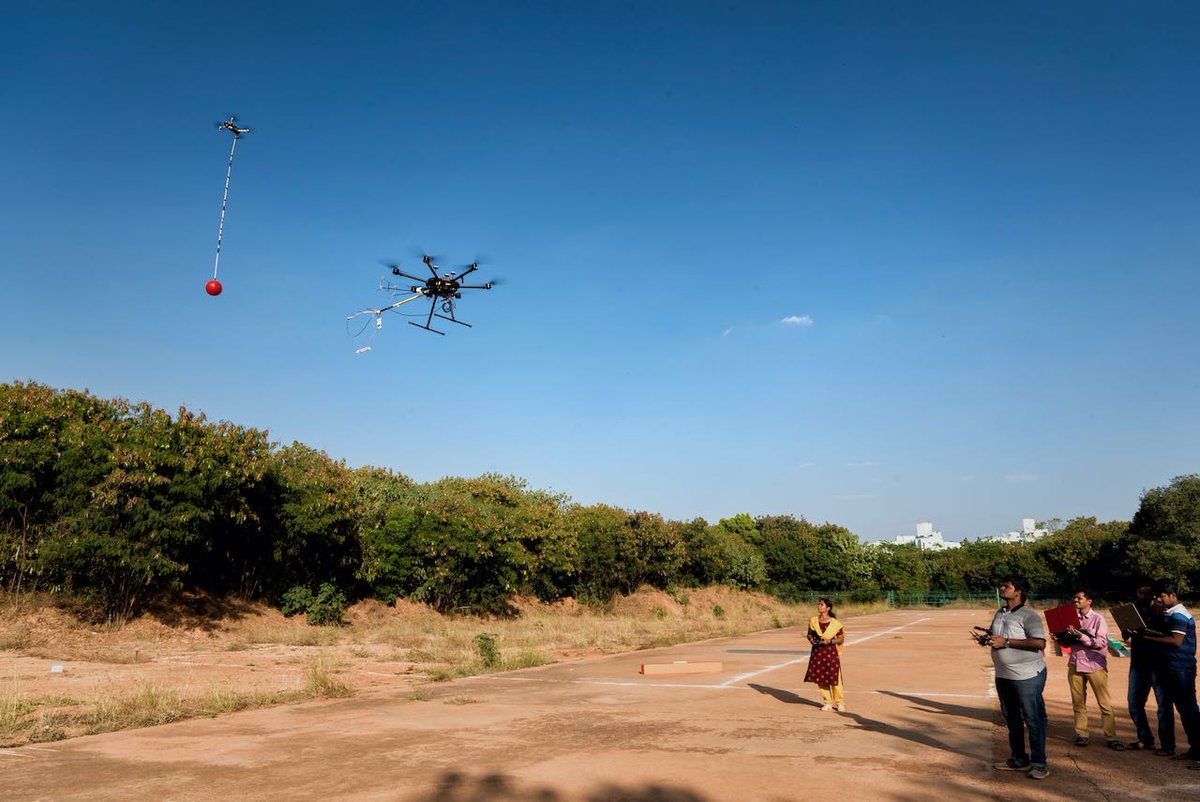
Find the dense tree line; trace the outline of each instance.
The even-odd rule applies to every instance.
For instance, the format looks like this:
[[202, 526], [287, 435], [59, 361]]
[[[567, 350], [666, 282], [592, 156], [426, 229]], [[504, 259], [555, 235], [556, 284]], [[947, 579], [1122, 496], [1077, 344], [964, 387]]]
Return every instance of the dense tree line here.
[[991, 589], [1000, 573], [1022, 573], [1045, 593], [1068, 592], [1078, 583], [1121, 596], [1137, 574], [1168, 575], [1195, 589], [1200, 581], [1200, 476], [1187, 476], [1145, 494], [1131, 522], [1075, 518], [1041, 541], [1025, 545], [969, 541], [956, 551], [924, 552], [913, 546], [871, 546], [838, 524], [814, 524], [790, 515], [683, 521], [599, 504], [582, 507], [562, 495], [529, 488], [517, 477], [490, 475], [417, 483], [394, 471], [373, 467], [352, 468], [300, 443], [279, 447], [265, 431], [207, 419], [182, 408], [173, 416], [150, 405], [20, 382], [0, 385], [0, 578], [9, 594], [46, 590], [85, 600], [112, 622], [127, 620], [154, 599], [185, 590], [282, 602], [299, 598], [413, 598], [444, 610], [499, 611], [517, 594], [601, 602], [646, 584], [665, 589], [718, 584], [791, 596], [812, 588], [872, 599], [882, 591], [975, 591]]

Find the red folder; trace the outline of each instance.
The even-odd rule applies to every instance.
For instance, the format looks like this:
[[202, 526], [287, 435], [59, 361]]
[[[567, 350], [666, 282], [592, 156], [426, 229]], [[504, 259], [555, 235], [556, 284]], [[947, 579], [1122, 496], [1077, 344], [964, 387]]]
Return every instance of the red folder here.
[[1048, 609], [1044, 612], [1049, 632], [1055, 634], [1063, 632], [1072, 627], [1079, 628], [1081, 623], [1077, 608], [1072, 604], [1066, 604], [1054, 608]]

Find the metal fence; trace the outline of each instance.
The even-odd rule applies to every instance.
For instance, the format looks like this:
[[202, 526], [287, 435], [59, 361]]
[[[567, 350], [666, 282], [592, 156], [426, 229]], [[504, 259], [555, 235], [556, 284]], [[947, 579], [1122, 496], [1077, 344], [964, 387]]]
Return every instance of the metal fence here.
[[997, 590], [982, 592], [954, 591], [935, 591], [919, 592], [887, 591], [879, 593], [867, 593], [851, 591], [824, 591], [816, 590], [798, 591], [793, 590], [777, 594], [787, 601], [795, 603], [815, 604], [817, 598], [826, 597], [837, 603], [860, 603], [885, 602], [889, 608], [898, 608], [919, 606], [940, 607], [956, 604], [1000, 606], [1001, 600]]

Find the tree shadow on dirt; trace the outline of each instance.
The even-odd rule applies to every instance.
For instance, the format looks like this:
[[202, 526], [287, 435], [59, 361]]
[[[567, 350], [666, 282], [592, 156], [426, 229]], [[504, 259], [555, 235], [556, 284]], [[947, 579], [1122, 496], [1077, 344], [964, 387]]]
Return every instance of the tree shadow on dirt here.
[[798, 695], [791, 691], [753, 683], [749, 683], [748, 686], [758, 692], [772, 697], [779, 701], [789, 704], [803, 704], [816, 707], [820, 707], [822, 703]]
[[881, 690], [877, 693], [899, 699], [916, 703], [922, 706], [915, 709], [925, 713], [932, 713], [957, 716], [977, 720], [983, 722], [994, 723], [992, 705], [987, 708], [972, 707], [930, 700], [916, 695], [900, 693], [885, 690]]
[[261, 608], [248, 600], [230, 596], [216, 597], [201, 593], [183, 592], [170, 597], [157, 599], [147, 605], [145, 614], [163, 625], [173, 628], [184, 628], [211, 631], [219, 630], [223, 623], [239, 620]]
[[409, 798], [414, 802], [513, 802], [565, 802], [569, 799], [587, 802], [709, 802], [708, 798], [688, 789], [654, 783], [637, 786], [624, 786], [607, 783], [581, 796], [573, 794], [566, 796], [551, 788], [522, 786], [505, 774], [491, 773], [473, 777], [458, 771], [446, 771], [439, 779], [434, 790], [428, 794]]

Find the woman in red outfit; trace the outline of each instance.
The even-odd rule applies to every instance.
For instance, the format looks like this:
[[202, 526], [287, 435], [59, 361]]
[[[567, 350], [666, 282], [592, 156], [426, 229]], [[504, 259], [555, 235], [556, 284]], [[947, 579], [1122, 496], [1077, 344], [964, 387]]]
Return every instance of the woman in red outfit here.
[[821, 692], [824, 711], [835, 709], [840, 712], [845, 710], [841, 667], [841, 655], [844, 643], [844, 628], [834, 615], [831, 599], [822, 597], [817, 600], [817, 614], [810, 619], [807, 636], [813, 647], [804, 682], [816, 682]]

